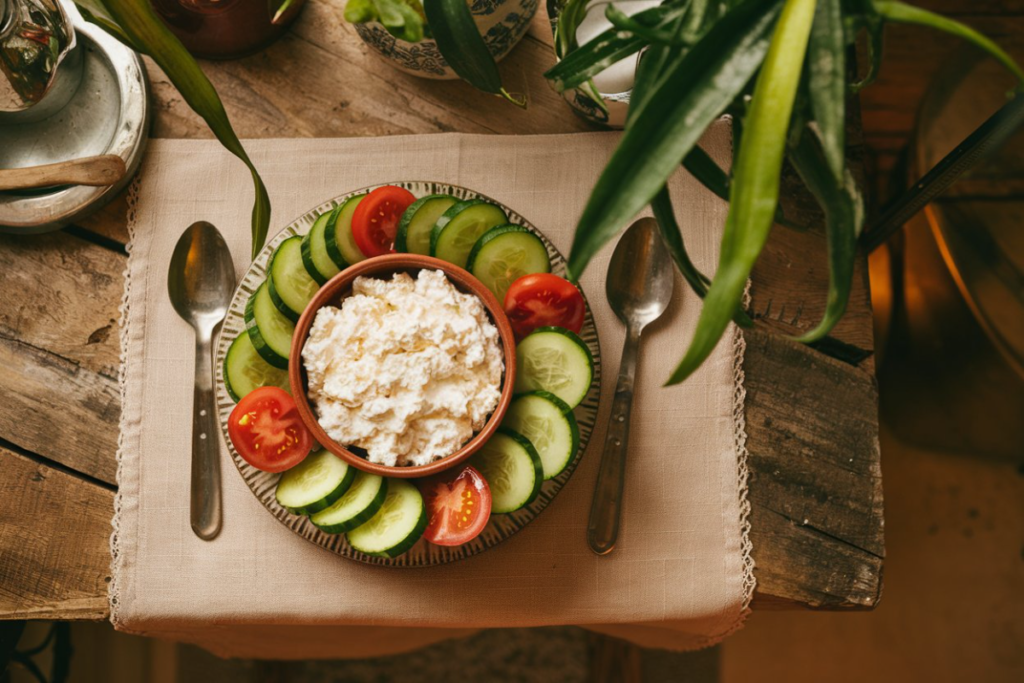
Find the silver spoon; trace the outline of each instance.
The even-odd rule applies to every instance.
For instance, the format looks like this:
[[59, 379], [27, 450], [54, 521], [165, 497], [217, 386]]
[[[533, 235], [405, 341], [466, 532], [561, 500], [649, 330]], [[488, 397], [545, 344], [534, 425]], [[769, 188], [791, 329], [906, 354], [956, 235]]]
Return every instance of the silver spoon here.
[[641, 333], [644, 328], [663, 314], [672, 298], [674, 286], [674, 272], [668, 252], [661, 239], [657, 223], [653, 218], [642, 218], [635, 222], [624, 234], [615, 248], [609, 266], [606, 284], [606, 294], [612, 310], [627, 327], [627, 331], [603, 453], [588, 524], [588, 544], [595, 553], [602, 555], [612, 552], [618, 536], [628, 443], [630, 418]]
[[178, 314], [194, 328], [196, 345], [192, 437], [190, 522], [195, 535], [205, 540], [212, 540], [220, 533], [222, 514], [218, 428], [216, 418], [212, 341], [214, 331], [225, 317], [235, 286], [234, 268], [229, 250], [222, 236], [212, 224], [200, 221], [193, 224], [181, 235], [172, 253], [168, 276], [168, 290], [171, 303]]

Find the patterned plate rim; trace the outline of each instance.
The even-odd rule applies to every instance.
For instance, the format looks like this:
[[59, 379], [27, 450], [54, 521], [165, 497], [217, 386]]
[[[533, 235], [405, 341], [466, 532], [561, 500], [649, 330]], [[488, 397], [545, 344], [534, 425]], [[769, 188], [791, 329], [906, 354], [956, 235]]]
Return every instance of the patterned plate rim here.
[[595, 426], [600, 402], [601, 360], [599, 341], [591, 309], [581, 287], [587, 309], [581, 336], [593, 356], [594, 374], [591, 386], [584, 400], [574, 411], [579, 426], [580, 446], [566, 469], [556, 477], [543, 483], [541, 491], [533, 503], [514, 513], [492, 516], [485, 530], [473, 541], [459, 547], [440, 547], [421, 540], [403, 555], [393, 558], [371, 556], [352, 549], [347, 543], [344, 534], [328, 534], [315, 527], [306, 516], [294, 515], [278, 504], [274, 494], [279, 475], [262, 472], [245, 462], [231, 445], [227, 430], [227, 419], [235, 404], [227, 392], [223, 376], [224, 362], [228, 348], [237, 335], [245, 330], [244, 309], [249, 296], [265, 278], [268, 259], [279, 244], [289, 237], [306, 234], [317, 217], [352, 197], [388, 184], [403, 187], [419, 197], [429, 194], [449, 194], [461, 200], [479, 198], [502, 207], [511, 222], [527, 228], [540, 237], [547, 249], [554, 273], [565, 276], [566, 263], [564, 257], [540, 230], [522, 216], [504, 204], [484, 194], [459, 185], [426, 181], [400, 181], [371, 185], [333, 198], [304, 213], [269, 240], [246, 271], [236, 289], [218, 337], [216, 351], [217, 395], [218, 415], [225, 443], [240, 474], [256, 498], [280, 523], [307, 540], [343, 557], [372, 565], [394, 567], [416, 567], [441, 565], [476, 555], [495, 546], [516, 533], [539, 515], [570, 479], [586, 449]]

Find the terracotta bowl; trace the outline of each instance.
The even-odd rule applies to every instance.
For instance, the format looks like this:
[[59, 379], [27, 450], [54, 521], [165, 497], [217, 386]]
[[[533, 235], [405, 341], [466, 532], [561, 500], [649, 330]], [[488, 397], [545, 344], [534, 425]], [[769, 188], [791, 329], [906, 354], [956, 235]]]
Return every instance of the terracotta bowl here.
[[[322, 446], [357, 469], [377, 475], [399, 478], [414, 478], [432, 475], [451, 468], [466, 460], [488, 440], [500, 424], [511, 401], [515, 380], [516, 363], [514, 333], [500, 303], [486, 287], [466, 270], [435, 258], [411, 254], [390, 254], [365, 260], [347, 268], [323, 285], [307, 306], [296, 325], [290, 354], [289, 373], [290, 386], [302, 420]], [[425, 465], [413, 466], [388, 466], [372, 463], [335, 442], [319, 424], [308, 396], [307, 376], [302, 360], [302, 351], [314, 319], [320, 308], [326, 305], [340, 306], [342, 300], [350, 295], [353, 282], [358, 275], [388, 279], [397, 272], [418, 273], [421, 269], [441, 270], [460, 291], [474, 294], [480, 298], [499, 332], [505, 367], [499, 404], [481, 430], [457, 452], [445, 458]]]

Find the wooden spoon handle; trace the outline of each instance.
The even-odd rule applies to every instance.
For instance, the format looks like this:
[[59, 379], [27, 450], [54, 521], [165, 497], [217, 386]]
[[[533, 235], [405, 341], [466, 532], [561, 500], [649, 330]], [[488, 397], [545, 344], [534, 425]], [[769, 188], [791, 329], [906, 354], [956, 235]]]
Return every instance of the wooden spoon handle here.
[[126, 168], [123, 159], [117, 155], [102, 155], [89, 157], [40, 166], [4, 170], [0, 169], [0, 190], [12, 190], [67, 185], [105, 186], [114, 184], [125, 176]]

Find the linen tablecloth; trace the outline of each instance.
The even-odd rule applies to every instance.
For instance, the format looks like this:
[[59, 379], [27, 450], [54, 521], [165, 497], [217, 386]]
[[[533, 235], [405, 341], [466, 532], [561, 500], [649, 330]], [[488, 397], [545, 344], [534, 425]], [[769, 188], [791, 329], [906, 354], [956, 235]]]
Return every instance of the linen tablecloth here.
[[[692, 649], [714, 643], [742, 625], [754, 585], [747, 539], [741, 384], [742, 340], [731, 330], [701, 369], [681, 387], [661, 387], [691, 337], [701, 302], [679, 278], [673, 303], [663, 319], [645, 331], [634, 410], [622, 526], [618, 546], [610, 556], [597, 557], [586, 547], [585, 528], [625, 332], [604, 299], [604, 280], [612, 245], [602, 249], [581, 279], [597, 323], [603, 355], [602, 403], [597, 428], [575, 475], [541, 516], [505, 543], [467, 560], [432, 568], [398, 569], [362, 565], [307, 542], [277, 522], [250, 493], [222, 443], [224, 521], [222, 534], [211, 543], [196, 539], [189, 525], [189, 479], [193, 354], [192, 329], [174, 314], [166, 292], [166, 274], [173, 246], [182, 230], [196, 220], [209, 220], [225, 234], [240, 277], [249, 262], [252, 188], [244, 167], [213, 141], [153, 140], [131, 195], [131, 240], [122, 329], [122, 425], [112, 550], [111, 619], [118, 630], [197, 643], [221, 655], [275, 658], [368, 656], [400, 651], [486, 627], [578, 624], [653, 647]], [[351, 139], [248, 140], [245, 145], [266, 182], [274, 204], [271, 234], [324, 200], [369, 185], [400, 180], [433, 180], [466, 186], [507, 204], [541, 229], [565, 255], [588, 194], [618, 140], [617, 132], [544, 136], [485, 136], [452, 134]], [[692, 260], [706, 273], [714, 272], [726, 205], [681, 170], [669, 183]], [[725, 166], [730, 158], [730, 131], [723, 121], [711, 129], [701, 144]]]

